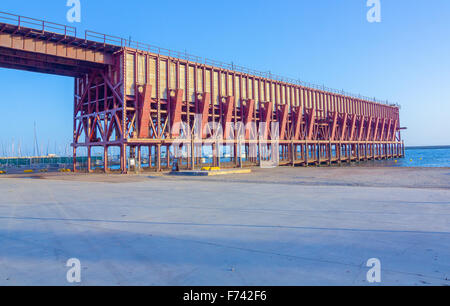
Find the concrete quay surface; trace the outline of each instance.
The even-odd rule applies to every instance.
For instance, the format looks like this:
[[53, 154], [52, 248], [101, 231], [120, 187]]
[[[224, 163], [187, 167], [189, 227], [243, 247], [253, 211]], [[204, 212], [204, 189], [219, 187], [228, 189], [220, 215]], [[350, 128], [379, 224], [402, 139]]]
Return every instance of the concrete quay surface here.
[[253, 173], [207, 177], [183, 177], [163, 175], [39, 174], [28, 176], [0, 176], [0, 285], [74, 285], [67, 282], [67, 260], [77, 258], [81, 263], [81, 285], [250, 285], [369, 285], [366, 275], [370, 268], [365, 265], [370, 258], [377, 258], [381, 261], [382, 285], [450, 285], [450, 169], [376, 168], [353, 167], [343, 168], [287, 168], [253, 169]]

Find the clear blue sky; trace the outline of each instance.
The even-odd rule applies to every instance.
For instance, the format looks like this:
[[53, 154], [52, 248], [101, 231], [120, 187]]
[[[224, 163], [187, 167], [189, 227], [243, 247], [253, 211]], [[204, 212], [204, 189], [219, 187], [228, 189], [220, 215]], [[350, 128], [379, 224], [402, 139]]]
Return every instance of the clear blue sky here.
[[[368, 23], [366, 19], [366, 0], [312, 0], [272, 1], [240, 0], [214, 1], [82, 0], [82, 22], [75, 25], [81, 33], [88, 29], [132, 39], [216, 59], [317, 83], [352, 92], [400, 103], [402, 125], [409, 128], [404, 137], [408, 145], [442, 145], [450, 143], [450, 0], [381, 0], [382, 23]], [[1, 100], [0, 143], [22, 142], [22, 148], [31, 150], [33, 138], [33, 122], [37, 121], [39, 142], [45, 146], [50, 142], [50, 151], [54, 151], [55, 141], [59, 147], [70, 142], [72, 134], [72, 108], [73, 82], [70, 78], [0, 69], [0, 94]], [[66, 0], [31, 1], [1, 0], [0, 10], [66, 24]]]

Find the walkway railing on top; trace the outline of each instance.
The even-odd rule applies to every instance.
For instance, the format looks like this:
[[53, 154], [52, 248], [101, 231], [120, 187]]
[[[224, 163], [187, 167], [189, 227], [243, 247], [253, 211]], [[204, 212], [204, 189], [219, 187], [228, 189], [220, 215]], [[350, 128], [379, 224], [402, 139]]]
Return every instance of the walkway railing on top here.
[[92, 31], [85, 31], [85, 39], [99, 42], [105, 44], [116, 45], [122, 47], [127, 47], [175, 58], [183, 59], [188, 61], [211, 66], [228, 70], [235, 71], [264, 78], [276, 80], [282, 82], [294, 84], [306, 87], [325, 91], [373, 102], [393, 106], [400, 107], [400, 105], [392, 103], [386, 100], [378, 100], [378, 99], [355, 94], [332, 88], [303, 81], [297, 79], [289, 78], [267, 72], [263, 72], [237, 65], [206, 58], [204, 58], [184, 52], [177, 51], [131, 40]]
[[19, 29], [23, 27], [28, 28], [39, 30], [42, 32], [48, 32], [61, 35], [67, 36], [71, 36], [76, 37], [77, 33], [76, 28], [64, 25], [46, 21], [17, 15], [4, 12], [0, 12], [0, 22], [10, 24], [18, 27]]
[[[85, 41], [89, 40], [109, 45], [132, 48], [141, 50], [170, 57], [178, 58], [197, 63], [216, 67], [228, 70], [235, 71], [264, 78], [276, 80], [282, 82], [294, 84], [306, 87], [325, 91], [387, 105], [399, 107], [401, 106], [390, 102], [386, 100], [378, 100], [378, 99], [355, 94], [327, 87], [323, 85], [318, 85], [296, 79], [285, 77], [268, 72], [264, 72], [237, 65], [201, 57], [183, 52], [173, 50], [118, 37], [91, 31], [85, 31]], [[64, 25], [46, 21], [3, 12], [0, 11], [0, 23], [5, 23], [13, 25], [19, 28], [23, 27], [36, 29], [45, 32], [76, 37], [77, 33], [76, 28]]]

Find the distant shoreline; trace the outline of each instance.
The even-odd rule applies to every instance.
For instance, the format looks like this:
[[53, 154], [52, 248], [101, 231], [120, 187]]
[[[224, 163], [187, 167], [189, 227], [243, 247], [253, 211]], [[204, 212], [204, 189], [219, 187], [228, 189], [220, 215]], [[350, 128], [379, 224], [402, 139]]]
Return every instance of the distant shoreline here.
[[450, 149], [450, 145], [446, 145], [442, 146], [408, 146], [404, 149], [408, 150], [412, 150], [425, 149]]

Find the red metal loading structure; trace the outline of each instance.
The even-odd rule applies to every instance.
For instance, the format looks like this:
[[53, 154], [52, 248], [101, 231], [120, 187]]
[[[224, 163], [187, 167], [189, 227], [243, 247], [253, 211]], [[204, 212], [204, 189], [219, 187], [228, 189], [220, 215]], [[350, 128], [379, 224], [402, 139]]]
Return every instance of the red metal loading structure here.
[[[102, 147], [104, 152], [105, 171], [108, 171], [108, 147], [120, 147], [120, 169], [124, 174], [129, 170], [128, 157], [137, 158], [137, 168], [141, 169], [141, 149], [147, 146], [149, 154], [149, 168], [158, 171], [171, 168], [170, 148], [180, 134], [180, 123], [184, 121], [192, 131], [197, 123], [202, 126], [201, 139], [192, 139], [191, 145], [182, 149], [190, 153], [202, 149], [201, 145], [211, 146], [214, 154], [211, 164], [202, 163], [202, 158], [187, 157], [178, 159], [179, 168], [191, 169], [207, 165], [230, 167], [259, 165], [261, 156], [242, 160], [240, 150], [242, 143], [247, 157], [255, 145], [261, 151], [260, 139], [251, 137], [252, 132], [246, 131], [243, 142], [235, 138], [226, 143], [232, 147], [232, 162], [225, 162], [217, 155], [221, 150], [215, 141], [207, 140], [213, 131], [203, 131], [209, 122], [221, 124], [225, 140], [236, 132], [228, 127], [233, 123], [268, 123], [265, 135], [270, 135], [270, 123], [279, 122], [279, 148], [281, 165], [317, 165], [376, 159], [398, 158], [404, 156], [404, 144], [401, 139], [400, 128], [399, 107], [380, 103], [345, 94], [298, 84], [294, 81], [218, 62], [93, 32], [87, 32], [83, 40], [67, 34], [69, 27], [56, 25], [59, 30], [64, 29], [64, 34], [45, 31], [49, 23], [37, 21], [43, 27], [36, 29], [23, 27], [24, 17], [9, 15], [13, 21], [17, 17], [17, 24], [0, 24], [0, 63], [3, 67], [66, 75], [75, 77], [73, 157], [81, 146], [87, 148], [88, 161], [87, 171], [91, 171], [91, 148]], [[202, 114], [201, 122], [196, 123], [196, 114]], [[165, 148], [165, 159], [161, 148]], [[269, 145], [276, 143], [269, 140]]]
[[[179, 134], [179, 123], [186, 122], [191, 130], [194, 130], [195, 114], [202, 114], [202, 128], [209, 122], [220, 122], [224, 128], [224, 139], [231, 133], [226, 127], [228, 123], [236, 123], [241, 121], [245, 124], [252, 122], [257, 126], [262, 122], [278, 122], [280, 129], [280, 149], [282, 165], [294, 165], [327, 164], [376, 159], [398, 158], [403, 156], [404, 145], [401, 139], [400, 129], [399, 106], [387, 105], [327, 91], [311, 88], [199, 62], [198, 60], [190, 61], [187, 55], [170, 56], [171, 50], [145, 51], [133, 48], [124, 48], [122, 55], [128, 89], [125, 93], [127, 103], [134, 105], [150, 105], [150, 124], [136, 122], [134, 108], [128, 108], [127, 122], [133, 123], [126, 128], [133, 131], [126, 144], [134, 150], [140, 164], [140, 147], [149, 146], [149, 151], [155, 154], [155, 164], [149, 167], [158, 171], [171, 168], [170, 154], [166, 155], [165, 162], [161, 157], [161, 147], [170, 148]], [[242, 164], [238, 152], [239, 140], [233, 139], [233, 162], [223, 163], [214, 147], [212, 163], [204, 164], [199, 158], [193, 159], [178, 160], [180, 168], [191, 169], [197, 166], [236, 166]], [[139, 93], [139, 88], [148, 88], [150, 83], [151, 88], [156, 88], [150, 99]], [[204, 144], [215, 146], [204, 139], [211, 135], [202, 131], [202, 139], [196, 140], [193, 146]], [[247, 129], [244, 144], [247, 155], [253, 142]], [[258, 159], [249, 158], [243, 165], [254, 166], [259, 164]], [[148, 138], [136, 137], [141, 129], [150, 130]], [[266, 136], [271, 132], [267, 129]], [[143, 48], [148, 46], [139, 44]]]

